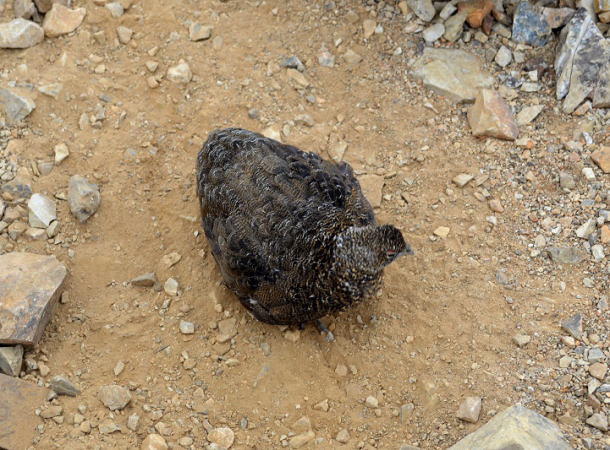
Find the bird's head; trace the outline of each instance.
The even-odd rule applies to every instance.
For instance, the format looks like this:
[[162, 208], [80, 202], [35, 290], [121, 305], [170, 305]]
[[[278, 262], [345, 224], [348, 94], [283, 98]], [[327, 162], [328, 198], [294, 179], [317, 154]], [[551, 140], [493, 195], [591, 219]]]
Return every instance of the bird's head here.
[[415, 253], [409, 244], [405, 242], [401, 232], [395, 227], [391, 225], [369, 225], [362, 227], [350, 227], [335, 238], [335, 256], [340, 267], [356, 270], [360, 273], [377, 274], [386, 266], [402, 255], [411, 255]]

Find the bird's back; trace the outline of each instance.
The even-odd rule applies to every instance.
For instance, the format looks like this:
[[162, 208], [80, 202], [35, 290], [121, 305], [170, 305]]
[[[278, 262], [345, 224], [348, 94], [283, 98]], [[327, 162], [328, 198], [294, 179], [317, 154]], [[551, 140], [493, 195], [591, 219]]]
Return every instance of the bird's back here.
[[374, 222], [373, 210], [363, 195], [350, 167], [346, 163], [336, 164], [322, 159], [316, 154], [303, 152], [296, 148], [243, 129], [229, 128], [211, 132], [198, 156], [197, 171], [197, 185], [205, 234], [227, 285], [260, 320], [271, 323], [297, 323], [319, 317], [329, 311], [316, 311], [325, 306], [319, 304], [320, 299], [314, 299], [316, 270], [324, 270], [324, 264], [332, 264], [332, 245], [334, 236], [351, 226], [363, 226]]

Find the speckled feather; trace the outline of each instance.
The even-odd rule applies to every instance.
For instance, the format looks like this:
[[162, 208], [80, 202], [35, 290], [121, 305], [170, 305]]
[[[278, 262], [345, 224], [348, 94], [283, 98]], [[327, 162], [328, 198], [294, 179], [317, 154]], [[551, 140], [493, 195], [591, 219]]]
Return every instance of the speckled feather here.
[[337, 164], [324, 160], [314, 153], [308, 153], [243, 129], [230, 128], [212, 131], [197, 158], [197, 186], [204, 232], [226, 284], [258, 320], [273, 324], [297, 324], [316, 319], [366, 297], [379, 283], [382, 270], [360, 270], [336, 255], [338, 236], [344, 236], [346, 231], [375, 225], [373, 210], [363, 194], [350, 166], [345, 163]]

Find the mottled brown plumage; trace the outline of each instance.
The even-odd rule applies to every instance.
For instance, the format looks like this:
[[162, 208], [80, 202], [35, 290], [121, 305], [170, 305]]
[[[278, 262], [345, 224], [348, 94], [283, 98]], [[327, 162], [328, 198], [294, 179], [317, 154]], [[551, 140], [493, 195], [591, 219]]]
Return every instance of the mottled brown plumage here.
[[316, 319], [367, 297], [379, 284], [384, 267], [402, 254], [411, 253], [399, 230], [390, 225], [377, 225], [370, 205], [364, 196], [350, 166], [346, 163], [336, 164], [314, 155], [243, 129], [229, 128], [211, 132], [198, 156], [197, 165], [197, 187], [204, 231], [225, 283], [256, 318], [269, 324], [299, 324]]

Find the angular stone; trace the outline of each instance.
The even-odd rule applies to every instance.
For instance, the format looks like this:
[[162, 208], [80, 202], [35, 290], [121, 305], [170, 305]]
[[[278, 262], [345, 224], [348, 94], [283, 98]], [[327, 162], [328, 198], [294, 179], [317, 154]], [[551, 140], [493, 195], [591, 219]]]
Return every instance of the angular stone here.
[[569, 333], [573, 338], [580, 340], [582, 337], [582, 316], [578, 313], [568, 319], [564, 320], [561, 324], [561, 328], [565, 331]]
[[521, 348], [526, 346], [531, 340], [531, 337], [527, 335], [518, 334], [513, 337], [513, 341], [517, 346]]
[[305, 88], [309, 86], [311, 84], [310, 83], [304, 75], [299, 71], [295, 69], [289, 68], [286, 71], [288, 78], [296, 82], [298, 86]]
[[195, 327], [193, 323], [188, 321], [181, 320], [179, 324], [179, 329], [181, 333], [186, 335], [193, 334], [195, 331]]
[[28, 202], [29, 218], [29, 224], [31, 227], [47, 229], [51, 222], [57, 219], [55, 202], [44, 195], [36, 193], [31, 196]]
[[56, 165], [58, 165], [66, 159], [69, 155], [69, 150], [66, 144], [65, 143], [61, 143], [54, 146], [54, 161]]
[[120, 427], [110, 419], [106, 418], [101, 421], [98, 426], [99, 432], [102, 434], [110, 434], [120, 430]]
[[591, 426], [598, 429], [603, 432], [608, 431], [608, 421], [607, 417], [604, 413], [600, 412], [594, 414], [586, 420], [586, 423]]
[[446, 40], [450, 42], [454, 42], [459, 39], [463, 31], [463, 27], [468, 15], [468, 11], [460, 11], [449, 18], [444, 22], [445, 30], [443, 36]]
[[10, 345], [19, 344], [30, 346], [36, 344], [40, 338], [56, 304], [63, 290], [63, 284], [67, 274], [66, 268], [53, 256], [44, 256], [28, 253], [13, 252], [0, 256], [0, 323], [0, 344], [6, 344]]
[[607, 372], [608, 368], [606, 364], [601, 362], [597, 362], [589, 366], [589, 371], [590, 375], [599, 380], [603, 381]]
[[592, 363], [600, 362], [607, 358], [606, 357], [604, 353], [601, 349], [597, 348], [591, 348], [588, 353], [587, 356], [587, 360]]
[[453, 183], [462, 188], [463, 187], [467, 185], [470, 181], [474, 179], [474, 176], [470, 174], [465, 173], [461, 173], [461, 174], [456, 175], [452, 180]]
[[548, 247], [546, 251], [554, 262], [565, 264], [579, 264], [587, 256], [585, 252], [579, 248], [575, 247]]
[[458, 3], [458, 11], [467, 11], [467, 21], [471, 28], [480, 28], [483, 24], [484, 18], [493, 10], [493, 2], [490, 0], [470, 0]]
[[348, 145], [345, 141], [340, 141], [330, 145], [328, 149], [328, 154], [332, 160], [338, 163], [342, 161], [345, 153], [347, 149]]
[[439, 39], [445, 32], [445, 26], [441, 23], [436, 23], [427, 28], [423, 31], [422, 35], [425, 41], [429, 43], [432, 43]]
[[52, 8], [53, 4], [59, 3], [60, 4], [66, 7], [70, 7], [71, 5], [71, 0], [34, 0], [34, 1], [39, 12], [44, 13], [46, 13]]
[[39, 421], [36, 416], [35, 409], [43, 405], [48, 395], [48, 390], [30, 382], [25, 382], [18, 378], [0, 374], [0, 431], [0, 448], [13, 449], [23, 449], [31, 447], [36, 431], [36, 425]]
[[525, 449], [572, 450], [571, 446], [564, 440], [560, 429], [555, 423], [535, 412], [520, 405], [515, 405], [498, 414], [487, 423], [448, 449], [451, 450], [466, 450], [479, 449], [494, 450]]
[[591, 17], [584, 8], [579, 8], [560, 35], [559, 50], [556, 55], [554, 66], [557, 77], [556, 94], [558, 100], [564, 99], [563, 108], [564, 112], [571, 113], [587, 98], [592, 98], [594, 107], [610, 106], [610, 41], [604, 38]]
[[60, 376], [54, 376], [50, 381], [50, 387], [53, 391], [59, 395], [64, 395], [74, 397], [81, 393], [80, 391], [70, 380], [63, 376], [59, 375]]
[[425, 87], [429, 88], [439, 95], [444, 96], [457, 103], [473, 103], [479, 89], [493, 87], [493, 78], [484, 72], [481, 60], [477, 57], [461, 50], [447, 49], [437, 49], [426, 47], [422, 56], [415, 62], [412, 76], [423, 81]]
[[462, 403], [461, 403], [456, 415], [460, 419], [472, 423], [476, 423], [479, 419], [481, 408], [481, 397], [466, 397]]
[[25, 49], [36, 45], [44, 40], [44, 29], [35, 23], [21, 18], [17, 18], [7, 23], [0, 23], [0, 48], [19, 49]]
[[515, 140], [519, 135], [519, 131], [514, 119], [512, 111], [498, 92], [490, 89], [482, 89], [477, 96], [474, 105], [468, 110], [468, 120], [475, 136], [488, 136], [508, 140]]
[[198, 24], [200, 23], [193, 22], [189, 28], [189, 37], [191, 41], [197, 41], [206, 40], [210, 38], [212, 34], [213, 28], [212, 26]]
[[157, 434], [149, 434], [144, 440], [141, 445], [140, 450], [167, 450], [168, 446], [165, 439], [161, 435]]
[[84, 8], [71, 9], [64, 6], [59, 3], [54, 3], [51, 8], [46, 14], [43, 21], [43, 26], [44, 32], [47, 37], [57, 37], [72, 32], [81, 25], [86, 14], [86, 9]]
[[443, 239], [447, 238], [450, 232], [450, 228], [445, 226], [438, 226], [433, 232], [433, 234]]
[[13, 3], [13, 13], [16, 18], [29, 19], [37, 13], [36, 8], [32, 0], [15, 0]]
[[343, 55], [343, 57], [346, 63], [352, 65], [360, 63], [362, 61], [362, 57], [357, 53], [351, 49], [348, 49]]
[[191, 81], [193, 75], [189, 65], [185, 62], [181, 60], [176, 66], [170, 67], [167, 71], [167, 77], [170, 82], [185, 84]]
[[312, 430], [304, 433], [299, 434], [293, 437], [289, 441], [289, 448], [300, 448], [306, 445], [315, 438], [315, 434]]
[[207, 437], [210, 442], [219, 446], [222, 448], [229, 449], [233, 445], [234, 439], [234, 432], [230, 428], [226, 427], [222, 427], [213, 429], [209, 432]]
[[595, 162], [604, 173], [610, 173], [610, 146], [603, 146], [597, 150], [591, 155], [591, 159]]
[[571, 8], [563, 7], [559, 8], [543, 7], [542, 10], [542, 15], [549, 25], [551, 29], [559, 28], [567, 24], [574, 14], [575, 10]]
[[370, 203], [372, 207], [376, 208], [381, 206], [382, 198], [382, 192], [384, 184], [384, 177], [372, 174], [368, 174], [357, 177], [361, 186], [363, 192], [365, 196]]
[[544, 108], [544, 105], [534, 105], [528, 106], [523, 108], [517, 115], [517, 124], [521, 126], [521, 125], [525, 125], [531, 122], [541, 113]]
[[535, 6], [527, 1], [522, 1], [517, 7], [514, 14], [512, 32], [512, 40], [518, 43], [522, 43], [534, 46], [544, 46], [547, 42], [551, 33], [551, 29], [547, 21], [542, 15], [540, 10]]
[[7, 89], [0, 89], [0, 110], [5, 116], [9, 123], [16, 123], [26, 118], [36, 107], [35, 103], [30, 99], [17, 93]]
[[377, 25], [375, 21], [371, 19], [365, 19], [363, 22], [363, 34], [365, 39], [369, 38], [374, 34], [376, 26]]
[[506, 46], [502, 45], [496, 54], [494, 60], [499, 66], [503, 68], [507, 66], [511, 63], [512, 59], [512, 52]]
[[149, 272], [133, 278], [130, 282], [132, 286], [146, 287], [150, 287], [154, 286], [157, 282], [156, 274], [153, 272]]
[[23, 359], [23, 346], [17, 345], [18, 346], [0, 347], [0, 372], [10, 376], [18, 377], [21, 370], [22, 363]]
[[73, 215], [82, 223], [88, 220], [99, 208], [101, 201], [101, 197], [98, 186], [96, 184], [90, 183], [83, 177], [78, 175], [74, 175], [69, 179], [68, 201], [70, 209]]
[[179, 288], [179, 284], [177, 280], [173, 278], [168, 278], [164, 284], [164, 292], [169, 295], [173, 296], [177, 296], [178, 294]]
[[418, 17], [423, 20], [427, 22], [431, 21], [434, 17], [436, 13], [434, 6], [431, 0], [406, 0], [408, 6], [413, 13]]
[[584, 239], [588, 239], [590, 235], [594, 233], [596, 229], [596, 220], [594, 219], [589, 219], [579, 227], [576, 229], [575, 233], [577, 237]]
[[110, 411], [120, 410], [126, 407], [131, 400], [131, 396], [129, 390], [125, 387], [113, 384], [114, 385], [106, 385], [101, 387], [98, 393], [98, 398]]
[[127, 27], [123, 26], [119, 26], [116, 31], [117, 31], [117, 35], [119, 40], [122, 44], [128, 44], [131, 40], [134, 33], [133, 30]]

